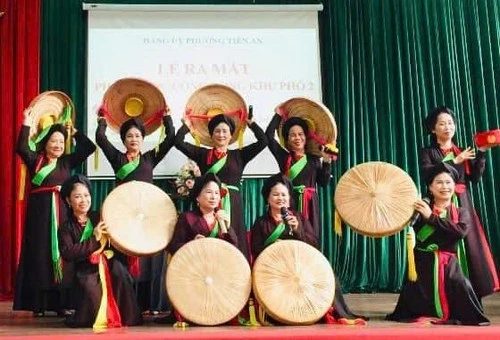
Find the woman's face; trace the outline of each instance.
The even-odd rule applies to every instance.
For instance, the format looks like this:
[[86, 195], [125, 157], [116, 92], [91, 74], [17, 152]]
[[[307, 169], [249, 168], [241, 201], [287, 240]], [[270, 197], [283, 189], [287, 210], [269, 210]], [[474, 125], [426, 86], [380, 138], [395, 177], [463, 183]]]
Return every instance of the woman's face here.
[[70, 206], [75, 216], [76, 215], [83, 215], [87, 213], [90, 209], [91, 205], [91, 196], [89, 191], [87, 187], [80, 183], [76, 183], [73, 188], [68, 198], [66, 198], [67, 202]]
[[203, 187], [200, 193], [197, 197], [196, 200], [200, 208], [204, 210], [215, 210], [219, 206], [220, 198], [220, 189], [217, 183], [213, 181], [210, 181]]
[[268, 203], [271, 209], [277, 211], [284, 207], [288, 208], [289, 206], [290, 195], [288, 189], [283, 183], [278, 183], [272, 187], [269, 194], [268, 199]]
[[435, 199], [440, 200], [450, 200], [455, 190], [455, 183], [449, 173], [444, 172], [436, 176], [429, 187], [430, 192], [431, 192]]
[[227, 147], [232, 137], [232, 136], [229, 125], [225, 123], [219, 123], [214, 129], [211, 137], [215, 147]]
[[455, 133], [455, 123], [452, 116], [447, 113], [442, 113], [438, 115], [435, 126], [433, 131], [436, 135], [437, 141], [447, 141], [452, 139]]
[[295, 125], [290, 128], [288, 136], [287, 144], [291, 151], [300, 151], [300, 152], [304, 151], [306, 142], [306, 136], [302, 127], [298, 125]]
[[52, 133], [52, 134], [47, 141], [45, 148], [46, 155], [51, 158], [56, 158], [60, 157], [64, 153], [65, 143], [64, 135], [61, 132], [57, 131]]
[[143, 137], [140, 130], [135, 127], [132, 127], [126, 132], [125, 137], [124, 144], [128, 152], [129, 151], [133, 151], [137, 152], [140, 151], [142, 145], [143, 139]]

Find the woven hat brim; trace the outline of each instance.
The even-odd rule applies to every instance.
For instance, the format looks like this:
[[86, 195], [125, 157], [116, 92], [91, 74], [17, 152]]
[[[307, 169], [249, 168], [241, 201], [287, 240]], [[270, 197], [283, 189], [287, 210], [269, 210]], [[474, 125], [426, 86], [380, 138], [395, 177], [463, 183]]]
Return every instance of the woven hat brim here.
[[330, 264], [321, 252], [304, 242], [293, 240], [282, 240], [267, 247], [256, 260], [252, 269], [253, 285], [253, 290], [256, 298], [267, 313], [277, 320], [285, 324], [296, 325], [306, 325], [315, 323], [322, 318], [332, 305], [335, 295], [335, 277]]
[[62, 116], [66, 107], [70, 105], [72, 112], [72, 121], [75, 122], [75, 109], [72, 100], [65, 93], [58, 91], [46, 91], [41, 93], [32, 100], [28, 107], [30, 110], [30, 117], [32, 117], [32, 125], [30, 129], [30, 139], [35, 139], [42, 130], [39, 125], [39, 122], [41, 118], [47, 115], [53, 116], [55, 121]]
[[172, 238], [177, 218], [177, 210], [169, 196], [155, 185], [146, 182], [132, 181], [123, 184], [112, 190], [103, 203], [102, 216], [108, 230], [112, 244], [126, 254], [133, 256], [139, 256], [156, 254], [166, 248]]
[[131, 98], [138, 98], [143, 104], [143, 110], [141, 114], [135, 117], [145, 125], [146, 136], [155, 131], [162, 123], [162, 119], [153, 119], [150, 124], [145, 124], [158, 114], [162, 114], [167, 108], [165, 99], [161, 91], [154, 85], [142, 79], [134, 78], [122, 78], [113, 83], [107, 90], [103, 97], [103, 104], [111, 118], [108, 121], [108, 125], [114, 132], [119, 132], [121, 125], [126, 121], [132, 117], [128, 115], [125, 109], [127, 100]]
[[219, 84], [211, 84], [202, 87], [195, 91], [190, 97], [187, 102], [184, 118], [191, 121], [191, 133], [199, 139], [201, 144], [209, 146], [213, 146], [213, 142], [208, 129], [209, 119], [198, 119], [192, 118], [192, 115], [206, 116], [212, 109], [217, 109], [226, 114], [241, 111], [241, 115], [236, 114], [230, 116], [235, 121], [235, 130], [230, 141], [231, 144], [237, 141], [239, 135], [246, 125], [246, 119], [247, 107], [245, 102], [241, 95], [233, 89], [225, 85]]
[[402, 230], [408, 223], [414, 211], [414, 204], [418, 198], [418, 192], [415, 184], [410, 176], [397, 166], [383, 162], [367, 162], [356, 166], [347, 171], [340, 179], [337, 185], [334, 199], [336, 208], [340, 216], [345, 223], [357, 232], [365, 236], [378, 237], [390, 236]]
[[[324, 105], [311, 99], [303, 97], [294, 97], [278, 105], [283, 108], [287, 114], [287, 118], [297, 117], [305, 120], [308, 124], [310, 129], [318, 136], [322, 138], [328, 143], [336, 144], [337, 134], [337, 127], [333, 115], [328, 108]], [[308, 137], [306, 145], [306, 152], [322, 157], [322, 154], [320, 150], [320, 144], [316, 141]], [[281, 141], [283, 138], [283, 126], [285, 121], [283, 119], [278, 129], [278, 133]]]
[[166, 287], [169, 298], [173, 306], [184, 317], [195, 324], [209, 326], [222, 324], [229, 321], [238, 315], [247, 303], [251, 289], [251, 271], [248, 263], [241, 251], [226, 241], [215, 238], [203, 238], [188, 242], [177, 251], [169, 263], [166, 275]]

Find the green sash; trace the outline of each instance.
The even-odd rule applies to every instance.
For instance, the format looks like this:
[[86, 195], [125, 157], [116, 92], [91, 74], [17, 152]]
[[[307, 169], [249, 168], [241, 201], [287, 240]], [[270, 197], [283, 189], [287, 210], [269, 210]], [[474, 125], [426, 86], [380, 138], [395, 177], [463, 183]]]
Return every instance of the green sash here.
[[138, 158], [123, 165], [116, 173], [116, 177], [121, 180], [125, 178], [131, 173], [139, 166], [140, 162], [140, 155]]
[[307, 155], [304, 154], [299, 160], [290, 167], [289, 172], [289, 176], [290, 181], [293, 181], [301, 172], [305, 167], [307, 163]]
[[278, 240], [285, 230], [285, 225], [282, 221], [280, 224], [278, 224], [271, 234], [268, 236], [264, 242], [264, 245], [267, 246], [273, 243], [277, 240]]
[[230, 189], [237, 191], [239, 191], [239, 187], [231, 185], [226, 185], [225, 183], [221, 183], [221, 187], [227, 191], [226, 195], [221, 198], [221, 208], [225, 211], [229, 218], [229, 222], [230, 224], [231, 212], [231, 206], [230, 193]]
[[214, 227], [210, 233], [208, 237], [215, 238], [218, 236], [219, 230], [219, 222], [217, 221]]
[[207, 173], [210, 173], [217, 174], [222, 168], [226, 163], [227, 159], [227, 153], [225, 156], [221, 158], [215, 163], [207, 170]]
[[56, 167], [57, 163], [57, 158], [55, 161], [51, 162], [40, 169], [35, 175], [32, 179], [32, 183], [38, 186], [42, 185], [41, 184], [45, 179]]
[[88, 219], [86, 223], [81, 237], [80, 242], [81, 243], [87, 240], [92, 236], [93, 232], [93, 225], [90, 219]]
[[[435, 227], [425, 224], [419, 231], [416, 235], [416, 237], [419, 241], [424, 242], [435, 232]], [[446, 218], [447, 214], [447, 213], [446, 209], [445, 211], [438, 216], [441, 218]]]

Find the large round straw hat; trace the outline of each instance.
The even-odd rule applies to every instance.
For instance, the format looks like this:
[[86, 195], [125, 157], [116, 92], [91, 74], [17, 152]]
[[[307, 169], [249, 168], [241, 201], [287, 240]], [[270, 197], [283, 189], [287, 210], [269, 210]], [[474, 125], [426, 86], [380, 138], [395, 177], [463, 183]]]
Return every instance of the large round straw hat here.
[[247, 302], [251, 291], [251, 272], [248, 262], [238, 249], [226, 241], [215, 238], [203, 238], [189, 242], [179, 249], [172, 258], [166, 274], [166, 287], [169, 298], [175, 308], [184, 317], [195, 324], [211, 326], [224, 323], [234, 318], [243, 309]]
[[102, 209], [102, 217], [107, 227], [112, 244], [118, 249], [128, 255], [136, 256], [151, 255], [157, 253], [166, 248], [172, 237], [177, 218], [177, 212], [174, 204], [168, 195], [156, 186], [147, 182], [135, 181], [130, 181], [115, 188], [105, 199]]
[[118, 80], [109, 87], [105, 93], [103, 99], [103, 106], [105, 110], [108, 125], [116, 132], [119, 132], [121, 125], [130, 118], [136, 118], [144, 124], [146, 135], [151, 133], [161, 126], [163, 113], [168, 109], [164, 96], [158, 88], [152, 84], [144, 80], [135, 78], [124, 78]]
[[321, 143], [312, 138], [307, 138], [306, 148], [306, 152], [316, 155], [321, 157], [320, 147], [321, 145], [332, 144], [335, 146], [337, 137], [337, 127], [333, 116], [329, 109], [323, 104], [304, 97], [296, 97], [288, 100], [279, 105], [286, 118], [281, 121], [278, 131], [279, 138], [282, 142], [284, 147], [286, 147], [286, 141], [283, 140], [283, 126], [287, 118], [298, 117], [306, 121], [309, 127], [310, 133], [312, 132], [321, 139]]
[[246, 125], [247, 111], [247, 106], [241, 95], [231, 88], [221, 84], [211, 84], [200, 88], [193, 93], [188, 100], [183, 119], [191, 121], [191, 133], [195, 139], [199, 139], [201, 144], [209, 146], [214, 146], [208, 129], [208, 125], [210, 118], [218, 114], [225, 114], [231, 117], [234, 121], [236, 127], [229, 144], [234, 143], [243, 132]]
[[336, 208], [340, 216], [352, 229], [365, 236], [380, 237], [392, 235], [403, 229], [408, 223], [414, 211], [414, 204], [418, 198], [417, 189], [412, 179], [405, 171], [394, 165], [383, 162], [368, 162], [356, 166], [347, 171], [340, 179], [337, 185], [334, 199]]
[[30, 111], [29, 115], [32, 117], [32, 125], [30, 131], [30, 139], [35, 140], [42, 130], [56, 123], [60, 122], [61, 119], [65, 110], [68, 106], [71, 110], [71, 118], [74, 123], [75, 117], [75, 112], [74, 105], [70, 98], [65, 93], [58, 91], [47, 91], [40, 94], [32, 100], [28, 107]]
[[284, 240], [271, 244], [259, 255], [254, 264], [252, 272], [253, 280], [253, 289], [255, 296], [267, 313], [280, 322], [293, 325], [300, 325], [313, 324], [322, 318], [333, 304], [335, 291], [335, 280], [333, 271], [330, 264], [321, 252], [304, 242], [293, 240]]

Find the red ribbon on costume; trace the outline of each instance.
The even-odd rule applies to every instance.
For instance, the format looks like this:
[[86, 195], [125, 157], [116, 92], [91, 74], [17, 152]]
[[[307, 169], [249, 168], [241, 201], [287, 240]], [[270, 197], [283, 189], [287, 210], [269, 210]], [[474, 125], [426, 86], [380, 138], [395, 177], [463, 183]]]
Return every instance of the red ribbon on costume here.
[[311, 201], [316, 190], [314, 187], [305, 187], [303, 190], [302, 210], [302, 213], [307, 220], [309, 217], [309, 202]]
[[466, 190], [466, 185], [463, 183], [457, 183], [455, 186], [455, 193], [460, 194], [464, 193]]
[[140, 258], [135, 256], [127, 256], [128, 269], [130, 274], [135, 278], [138, 278], [140, 275]]
[[216, 158], [218, 160], [225, 156], [226, 154], [226, 152], [217, 150], [218, 149], [212, 148], [209, 152], [207, 156], [207, 165], [208, 165], [212, 164], [213, 158]]
[[448, 300], [446, 295], [445, 278], [445, 267], [449, 262], [451, 258], [456, 256], [455, 254], [450, 252], [444, 251], [438, 251], [439, 270], [438, 274], [439, 280], [439, 298], [443, 315], [441, 319], [443, 321], [448, 320], [449, 316], [449, 307]]
[[[451, 152], [453, 152], [455, 156], [457, 156], [462, 152], [453, 142], [452, 145], [450, 149], [445, 150], [441, 149], [443, 153], [445, 156]], [[464, 162], [465, 172], [467, 175], [470, 175], [471, 171], [470, 166], [470, 162], [469, 160], [465, 160]]]
[[[120, 314], [113, 292], [111, 276], [109, 272], [109, 268], [107, 263], [107, 259], [105, 255], [101, 253], [93, 254], [89, 255], [89, 260], [92, 264], [96, 264], [102, 266], [104, 277], [100, 277], [101, 281], [105, 281], [106, 289], [106, 296], [101, 296], [101, 302], [104, 298], [106, 302], [106, 319], [105, 323], [106, 328], [118, 328], [122, 327], [121, 318]], [[95, 327], [97, 326], [98, 328], [102, 326], [99, 322], [104, 320], [96, 320]], [[99, 275], [101, 276], [101, 271], [99, 271]], [[99, 312], [98, 317], [99, 319]]]

